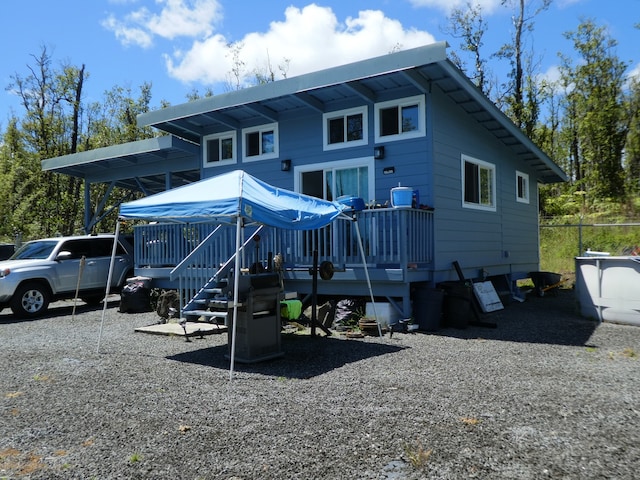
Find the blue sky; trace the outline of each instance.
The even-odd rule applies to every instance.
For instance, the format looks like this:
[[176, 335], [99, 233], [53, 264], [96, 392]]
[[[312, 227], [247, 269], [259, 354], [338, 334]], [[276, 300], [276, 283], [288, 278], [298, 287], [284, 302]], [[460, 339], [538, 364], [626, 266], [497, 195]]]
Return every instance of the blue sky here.
[[[84, 63], [90, 76], [85, 85], [85, 102], [97, 101], [114, 86], [131, 87], [136, 95], [142, 82], [151, 82], [154, 108], [163, 100], [176, 104], [185, 102], [187, 94], [194, 89], [203, 92], [208, 87], [218, 94], [229, 90], [235, 81], [231, 73], [233, 55], [228, 45], [235, 42], [242, 45], [240, 56], [245, 65], [245, 74], [256, 69], [265, 73], [269, 64], [278, 77], [283, 70], [288, 77], [387, 53], [395, 48], [408, 48], [444, 39], [457, 51], [459, 41], [444, 33], [450, 7], [466, 5], [466, 0], [329, 0], [317, 2], [290, 0], [10, 0], [3, 2], [0, 24], [0, 40], [4, 46], [0, 59], [0, 127], [5, 125], [10, 112], [23, 113], [14, 94], [5, 90], [12, 75], [26, 76], [42, 46], [46, 46], [57, 67], [65, 62], [78, 66]], [[592, 18], [618, 41], [617, 55], [629, 65], [629, 75], [640, 75], [640, 30], [633, 27], [640, 22], [640, 0], [554, 0], [550, 9], [536, 17], [534, 35], [528, 39], [540, 61], [541, 72], [552, 76], [559, 62], [557, 52], [572, 54], [571, 44], [561, 34], [576, 28], [582, 18]], [[500, 0], [473, 0], [481, 4], [488, 29], [483, 50], [487, 57], [511, 37], [511, 11], [502, 7]], [[496, 64], [491, 67], [498, 72], [502, 67]], [[541, 0], [527, 0], [534, 5]]]

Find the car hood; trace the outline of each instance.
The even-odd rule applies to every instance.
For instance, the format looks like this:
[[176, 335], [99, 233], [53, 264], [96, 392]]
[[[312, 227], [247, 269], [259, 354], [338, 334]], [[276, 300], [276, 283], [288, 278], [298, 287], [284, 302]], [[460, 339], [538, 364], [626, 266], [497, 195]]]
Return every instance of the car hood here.
[[0, 262], [0, 271], [7, 269], [14, 270], [31, 268], [32, 267], [46, 267], [54, 264], [55, 262], [49, 260], [43, 259], [21, 259], [19, 260], [7, 260]]

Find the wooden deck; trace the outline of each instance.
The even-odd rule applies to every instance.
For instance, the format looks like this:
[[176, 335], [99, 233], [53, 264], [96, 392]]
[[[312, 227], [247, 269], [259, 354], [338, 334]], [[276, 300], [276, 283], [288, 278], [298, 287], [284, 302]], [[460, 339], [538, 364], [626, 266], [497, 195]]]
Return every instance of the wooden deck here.
[[[277, 254], [283, 257], [283, 279], [287, 290], [295, 291], [304, 296], [312, 292], [312, 277], [309, 270], [313, 263], [313, 253], [317, 251], [319, 260], [333, 263], [335, 270], [332, 280], [318, 280], [318, 294], [347, 297], [370, 295], [367, 279], [367, 274], [375, 297], [386, 298], [393, 303], [403, 316], [410, 316], [411, 308], [410, 296], [412, 283], [431, 281], [433, 256], [433, 212], [427, 209], [367, 209], [355, 214], [355, 221], [337, 221], [323, 229], [312, 231], [281, 230], [269, 227], [248, 226], [243, 229], [244, 242], [240, 257], [241, 266], [252, 271], [268, 269]], [[235, 227], [206, 224], [147, 224], [134, 227], [135, 274], [151, 278], [154, 287], [179, 289], [192, 297], [235, 253]], [[361, 239], [364, 260], [360, 249], [358, 231]]]

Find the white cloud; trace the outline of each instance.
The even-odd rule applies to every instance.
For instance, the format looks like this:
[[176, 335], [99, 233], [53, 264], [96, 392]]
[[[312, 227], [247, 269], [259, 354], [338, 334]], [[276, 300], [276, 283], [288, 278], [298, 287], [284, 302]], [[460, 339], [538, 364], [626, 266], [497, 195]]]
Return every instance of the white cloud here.
[[640, 63], [639, 63], [629, 72], [628, 77], [629, 79], [633, 79], [640, 82]]
[[448, 14], [453, 10], [457, 8], [466, 8], [470, 1], [473, 5], [479, 5], [484, 13], [491, 13], [497, 9], [501, 4], [501, 0], [410, 0], [411, 4], [416, 7], [427, 7], [436, 8]]
[[180, 36], [198, 37], [203, 36], [208, 36], [211, 34], [214, 22], [220, 18], [221, 14], [221, 6], [217, 0], [196, 0], [188, 2], [184, 0], [156, 0], [161, 4], [166, 4], [159, 15], [151, 15], [147, 20], [146, 24], [150, 31], [159, 36], [170, 39]]
[[148, 32], [143, 29], [129, 26], [125, 23], [118, 20], [112, 15], [102, 21], [102, 26], [107, 29], [113, 31], [117, 39], [125, 46], [136, 45], [146, 49], [152, 45], [152, 37]]
[[560, 81], [561, 76], [560, 69], [558, 65], [551, 65], [545, 72], [540, 75], [540, 80], [541, 80], [548, 84], [555, 84]]
[[[349, 17], [343, 22], [339, 22], [331, 8], [311, 4], [303, 8], [290, 7], [285, 10], [285, 20], [272, 22], [266, 32], [250, 32], [236, 44], [241, 45], [240, 57], [249, 75], [255, 68], [266, 70], [269, 65], [278, 72], [278, 66], [290, 61], [286, 73], [289, 77], [337, 65], [385, 54], [397, 48], [406, 49], [434, 42], [434, 37], [428, 32], [412, 29], [405, 29], [399, 21], [385, 17], [384, 12], [372, 10], [360, 11], [357, 17]], [[202, 82], [207, 84], [228, 81], [233, 65], [233, 55], [226, 39], [218, 34], [194, 42], [188, 51], [178, 51], [165, 57], [169, 75], [187, 82]]]
[[160, 7], [160, 13], [151, 13], [147, 7], [142, 7], [125, 15], [121, 21], [112, 14], [101, 23], [103, 27], [114, 32], [118, 40], [125, 46], [136, 45], [146, 49], [151, 46], [156, 36], [168, 39], [173, 39], [181, 36], [195, 38], [208, 37], [212, 32], [214, 24], [221, 18], [221, 7], [218, 0], [155, 0]]

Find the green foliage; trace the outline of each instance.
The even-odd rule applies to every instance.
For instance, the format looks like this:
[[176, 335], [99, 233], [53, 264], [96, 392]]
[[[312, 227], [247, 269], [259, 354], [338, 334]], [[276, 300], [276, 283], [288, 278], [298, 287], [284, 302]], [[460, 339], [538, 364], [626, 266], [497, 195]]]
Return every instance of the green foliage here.
[[[84, 225], [84, 182], [79, 178], [46, 172], [41, 169], [41, 160], [106, 146], [153, 137], [153, 132], [149, 127], [141, 128], [137, 126], [137, 115], [149, 111], [151, 96], [151, 84], [143, 84], [136, 99], [130, 89], [115, 87], [106, 93], [103, 101], [87, 105], [83, 104], [83, 86], [89, 75], [84, 68], [70, 65], [54, 68], [49, 54], [44, 47], [40, 54], [33, 57], [35, 65], [29, 67], [26, 77], [15, 73], [9, 86], [18, 96], [24, 111], [22, 117], [12, 116], [5, 132], [0, 133], [0, 238], [10, 242], [18, 235], [27, 240], [32, 238], [83, 233]], [[107, 189], [107, 185], [91, 185], [90, 197], [93, 208], [100, 203]], [[95, 230], [112, 231], [115, 224], [115, 212], [96, 226]], [[107, 209], [130, 193], [115, 189], [105, 207]]]
[[541, 270], [560, 272], [574, 272], [574, 258], [583, 254], [588, 250], [603, 252], [607, 252], [613, 255], [630, 255], [640, 244], [640, 220], [619, 215], [609, 215], [596, 214], [586, 217], [574, 216], [556, 217], [552, 219], [545, 219], [541, 220], [540, 237]]

